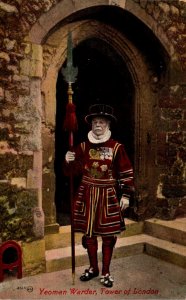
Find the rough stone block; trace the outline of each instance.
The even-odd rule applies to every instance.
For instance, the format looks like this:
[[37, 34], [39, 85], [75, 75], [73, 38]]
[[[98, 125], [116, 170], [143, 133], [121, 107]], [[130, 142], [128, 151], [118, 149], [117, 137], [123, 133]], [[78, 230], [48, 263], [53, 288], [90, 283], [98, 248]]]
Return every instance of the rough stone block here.
[[[35, 241], [28, 243], [22, 243], [23, 261], [23, 275], [26, 276], [35, 275], [39, 273], [47, 271], [46, 270], [45, 250], [45, 243], [43, 239]], [[36, 250], [37, 248], [37, 252]]]
[[7, 154], [5, 153], [17, 154], [17, 150], [16, 152], [13, 148], [11, 148], [7, 141], [0, 141], [0, 154]]
[[49, 128], [43, 127], [42, 129], [42, 133], [43, 149], [45, 149], [45, 151], [43, 151], [43, 165], [48, 165], [46, 166], [53, 165], [54, 157], [54, 135]]
[[[23, 265], [25, 266], [28, 264], [30, 264], [42, 261], [45, 257], [45, 242], [42, 238], [41, 240], [39, 240], [27, 243], [22, 243], [23, 259]], [[37, 252], [36, 250], [37, 248]]]
[[14, 74], [12, 78], [13, 80], [13, 81], [17, 82], [21, 82], [21, 76], [15, 74], [15, 76]]
[[55, 194], [55, 176], [53, 172], [52, 174], [52, 170], [46, 170], [43, 174], [42, 183], [43, 181], [43, 209], [45, 213], [45, 224], [47, 225], [55, 223], [56, 217], [56, 210], [54, 200], [53, 201]]
[[182, 110], [180, 109], [162, 109], [162, 118], [165, 119], [171, 120], [175, 119], [179, 120], [182, 119]]
[[168, 142], [175, 143], [179, 145], [180, 144], [182, 144], [183, 140], [183, 133], [181, 132], [175, 132], [171, 133], [168, 133]]
[[1, 86], [0, 88], [0, 100], [3, 100], [4, 98], [4, 90]]
[[44, 236], [44, 215], [43, 211], [40, 207], [37, 207], [33, 208], [33, 230], [35, 237], [39, 238], [43, 238]]
[[163, 189], [163, 195], [167, 197], [167, 198], [171, 198], [175, 197], [175, 202], [176, 200], [176, 198], [183, 197], [186, 195], [186, 185], [184, 184], [175, 184], [167, 183], [169, 184], [164, 184]]
[[29, 76], [30, 74], [30, 60], [28, 59], [24, 59], [20, 61], [20, 74], [22, 75]]
[[41, 273], [45, 273], [46, 271], [46, 263], [45, 259], [41, 260], [40, 262], [28, 264], [24, 267], [23, 268], [23, 275], [24, 277], [37, 275], [37, 274]]
[[31, 47], [32, 53], [30, 65], [30, 76], [33, 77], [37, 77], [41, 78], [43, 74], [43, 53], [42, 46], [34, 44], [32, 44]]
[[18, 11], [16, 7], [12, 5], [7, 4], [1, 1], [0, 2], [0, 9], [5, 12], [10, 14], [17, 13], [18, 13]]
[[16, 44], [16, 40], [10, 40], [9, 38], [5, 38], [4, 40], [4, 44], [6, 48], [8, 51], [13, 50]]
[[140, 0], [140, 5], [142, 8], [146, 8], [147, 2], [149, 1], [145, 0]]
[[30, 76], [33, 77], [37, 77], [42, 78], [43, 72], [43, 65], [41, 61], [37, 60], [32, 60], [30, 66]]
[[146, 9], [148, 13], [149, 14], [153, 14], [154, 10], [155, 10], [155, 6], [154, 2], [148, 2], [146, 8]]
[[168, 14], [170, 10], [170, 8], [168, 4], [167, 3], [163, 3], [162, 1], [159, 3], [158, 4], [159, 6], [165, 14]]
[[22, 177], [16, 177], [18, 178], [15, 177], [11, 179], [11, 183], [12, 185], [16, 185], [17, 187], [21, 187], [26, 188], [26, 178]]
[[43, 55], [42, 57], [43, 53], [42, 47], [41, 45], [33, 44], [32, 45], [32, 60], [36, 60], [42, 62], [43, 58]]
[[59, 224], [58, 223], [55, 223], [47, 225], [45, 227], [45, 234], [54, 234], [59, 232]]
[[6, 90], [5, 90], [4, 94], [5, 92], [5, 100], [10, 103], [11, 103], [14, 98], [14, 95], [12, 91]]
[[33, 157], [30, 155], [22, 155], [18, 156], [13, 153], [12, 154], [9, 150], [8, 154], [6, 151], [0, 156], [1, 160], [0, 177], [1, 178], [6, 178], [6, 176], [10, 178], [15, 177], [26, 177], [27, 172], [28, 168], [29, 170], [33, 164]]
[[29, 171], [28, 169], [27, 176], [27, 188], [29, 189], [33, 189], [38, 187], [38, 182], [37, 184], [38, 179], [38, 175], [37, 172], [36, 172], [31, 169]]
[[27, 55], [31, 53], [31, 44], [30, 43], [26, 43], [26, 42], [22, 44], [24, 47], [24, 53]]
[[171, 14], [174, 16], [178, 17], [179, 15], [179, 9], [175, 6], [171, 5], [170, 8]]
[[159, 182], [157, 189], [157, 197], [160, 201], [160, 199], [164, 199], [165, 198], [162, 193], [162, 189], [163, 185], [162, 182]]
[[0, 59], [5, 60], [7, 62], [11, 61], [10, 60], [10, 59], [9, 55], [5, 52], [0, 52]]

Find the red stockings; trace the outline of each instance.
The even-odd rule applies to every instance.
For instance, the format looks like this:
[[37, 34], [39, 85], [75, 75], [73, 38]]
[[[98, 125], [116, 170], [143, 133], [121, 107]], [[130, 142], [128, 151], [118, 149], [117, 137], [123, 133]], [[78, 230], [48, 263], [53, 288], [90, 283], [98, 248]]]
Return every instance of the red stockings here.
[[117, 237], [111, 236], [107, 237], [102, 237], [102, 275], [110, 274], [109, 268], [110, 266], [113, 250], [115, 244], [117, 239]]
[[90, 267], [93, 268], [94, 273], [95, 272], [99, 271], [98, 265], [98, 261], [97, 254], [98, 246], [97, 237], [95, 236], [93, 237], [86, 237], [86, 241], [85, 241], [88, 254], [90, 263]]
[[[113, 250], [115, 244], [117, 239], [117, 237], [113, 236], [104, 236], [106, 237], [102, 237], [102, 275], [110, 274], [109, 269], [111, 261]], [[90, 237], [84, 236], [83, 246], [88, 249], [87, 250], [88, 254], [90, 263], [90, 267], [93, 268], [94, 273], [99, 271], [98, 264], [98, 260], [97, 255], [98, 245], [97, 238], [96, 236]]]

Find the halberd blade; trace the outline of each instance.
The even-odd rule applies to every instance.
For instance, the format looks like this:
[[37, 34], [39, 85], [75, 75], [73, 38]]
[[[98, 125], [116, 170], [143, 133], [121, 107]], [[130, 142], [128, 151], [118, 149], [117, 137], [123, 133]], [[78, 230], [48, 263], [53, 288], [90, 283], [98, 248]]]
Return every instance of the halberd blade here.
[[72, 35], [70, 31], [68, 34], [67, 51], [67, 63], [66, 67], [63, 67], [62, 70], [62, 75], [63, 75], [66, 82], [69, 83], [74, 83], [76, 81], [78, 72], [78, 68], [73, 66], [73, 61], [72, 52], [73, 48], [72, 41]]

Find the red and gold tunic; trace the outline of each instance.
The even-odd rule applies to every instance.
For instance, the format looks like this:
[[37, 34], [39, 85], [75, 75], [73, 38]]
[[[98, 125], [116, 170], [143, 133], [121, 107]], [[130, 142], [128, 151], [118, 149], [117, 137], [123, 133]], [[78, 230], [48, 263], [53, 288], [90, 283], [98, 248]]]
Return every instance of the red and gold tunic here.
[[125, 151], [124, 146], [111, 139], [103, 143], [95, 144], [88, 141], [80, 144], [75, 150], [76, 158], [74, 162], [70, 163], [74, 173], [82, 173], [82, 180], [74, 200], [74, 227], [75, 231], [81, 231], [89, 236], [96, 235], [106, 236], [107, 235], [113, 235], [125, 230], [125, 224], [121, 213], [118, 196], [118, 187], [124, 187], [122, 192], [125, 196], [129, 196], [128, 187], [133, 187], [133, 171], [131, 164]]

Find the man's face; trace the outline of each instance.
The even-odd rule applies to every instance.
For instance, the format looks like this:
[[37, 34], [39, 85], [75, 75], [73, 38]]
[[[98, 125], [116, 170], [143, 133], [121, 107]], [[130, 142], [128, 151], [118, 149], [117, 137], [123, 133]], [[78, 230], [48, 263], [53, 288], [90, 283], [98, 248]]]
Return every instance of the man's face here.
[[92, 130], [95, 135], [99, 136], [104, 134], [109, 126], [110, 122], [106, 119], [101, 117], [96, 117], [92, 119]]

